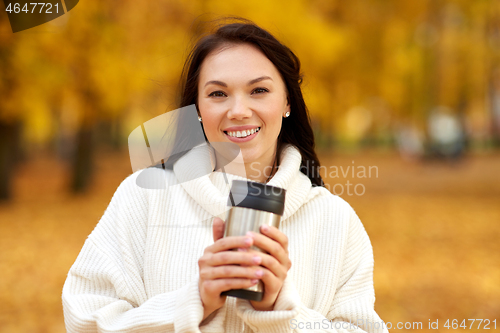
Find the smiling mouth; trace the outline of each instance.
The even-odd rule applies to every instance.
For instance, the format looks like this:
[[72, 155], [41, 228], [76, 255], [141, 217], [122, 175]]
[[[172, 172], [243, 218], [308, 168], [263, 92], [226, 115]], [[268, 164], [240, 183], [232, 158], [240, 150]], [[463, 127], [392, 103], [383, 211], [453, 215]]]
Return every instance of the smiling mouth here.
[[225, 134], [232, 137], [240, 138], [244, 138], [255, 133], [260, 131], [261, 127], [257, 127], [257, 128], [251, 130], [239, 131], [224, 131]]

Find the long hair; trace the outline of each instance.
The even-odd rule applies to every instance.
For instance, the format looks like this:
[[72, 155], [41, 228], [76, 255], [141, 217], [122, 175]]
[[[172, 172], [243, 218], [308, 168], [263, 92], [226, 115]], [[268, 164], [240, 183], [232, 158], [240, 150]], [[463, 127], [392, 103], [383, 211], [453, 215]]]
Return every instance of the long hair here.
[[180, 86], [179, 107], [195, 104], [199, 113], [198, 102], [198, 85], [201, 66], [205, 58], [212, 52], [225, 45], [248, 43], [260, 49], [279, 71], [287, 89], [290, 106], [290, 116], [283, 121], [280, 133], [277, 140], [276, 160], [278, 167], [281, 153], [286, 143], [294, 146], [300, 151], [302, 158], [300, 171], [310, 178], [313, 186], [325, 186], [319, 172], [320, 164], [314, 148], [315, 144], [308, 111], [301, 91], [302, 75], [300, 71], [300, 62], [298, 58], [289, 48], [282, 44], [271, 34], [248, 20], [237, 18], [237, 22], [220, 25], [215, 31], [200, 38], [188, 56], [183, 68]]

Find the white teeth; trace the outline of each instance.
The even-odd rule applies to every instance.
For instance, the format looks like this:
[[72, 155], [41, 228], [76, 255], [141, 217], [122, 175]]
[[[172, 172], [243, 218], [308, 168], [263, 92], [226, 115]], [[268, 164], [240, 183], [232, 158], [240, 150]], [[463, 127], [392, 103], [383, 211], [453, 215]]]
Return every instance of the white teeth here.
[[226, 132], [229, 136], [236, 137], [245, 137], [249, 135], [253, 134], [259, 131], [260, 129], [260, 127], [250, 130], [240, 131], [233, 132], [235, 131]]

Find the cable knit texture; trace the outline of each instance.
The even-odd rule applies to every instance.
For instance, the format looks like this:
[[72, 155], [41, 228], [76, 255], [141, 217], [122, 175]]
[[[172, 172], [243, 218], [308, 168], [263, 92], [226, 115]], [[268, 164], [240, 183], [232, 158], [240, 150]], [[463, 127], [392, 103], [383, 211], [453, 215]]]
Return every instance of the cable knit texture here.
[[[225, 305], [203, 320], [203, 308], [198, 287], [199, 272], [198, 261], [206, 247], [213, 244], [212, 223], [215, 215], [225, 219], [229, 189], [232, 180], [245, 178], [220, 172], [210, 172], [199, 175], [200, 170], [213, 170], [215, 163], [213, 151], [209, 148], [193, 150], [178, 161], [172, 170], [153, 168], [141, 170], [129, 176], [118, 188], [99, 222], [87, 239], [80, 253], [68, 274], [62, 294], [65, 323], [68, 332], [277, 332], [387, 332], [382, 328], [382, 321], [374, 310], [373, 257], [371, 244], [363, 225], [348, 203], [321, 187], [312, 187], [309, 179], [299, 171], [302, 156], [294, 146], [287, 146], [282, 153], [279, 170], [268, 184], [286, 188], [286, 205], [279, 229], [289, 238], [289, 254], [292, 264], [278, 297], [273, 311], [256, 311], [247, 300], [227, 297]], [[140, 172], [143, 183], [156, 184], [151, 190], [137, 185]], [[162, 181], [166, 186], [156, 186]]]

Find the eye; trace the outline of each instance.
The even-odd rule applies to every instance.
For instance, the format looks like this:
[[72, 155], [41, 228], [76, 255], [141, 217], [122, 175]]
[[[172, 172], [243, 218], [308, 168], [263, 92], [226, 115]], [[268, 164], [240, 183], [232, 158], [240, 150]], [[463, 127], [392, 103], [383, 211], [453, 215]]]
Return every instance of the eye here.
[[224, 92], [220, 91], [215, 91], [211, 93], [207, 96], [212, 97], [224, 97], [226, 96]]
[[254, 89], [252, 93], [255, 93], [260, 94], [266, 92], [267, 92], [269, 91], [265, 88], [257, 88], [255, 89]]

